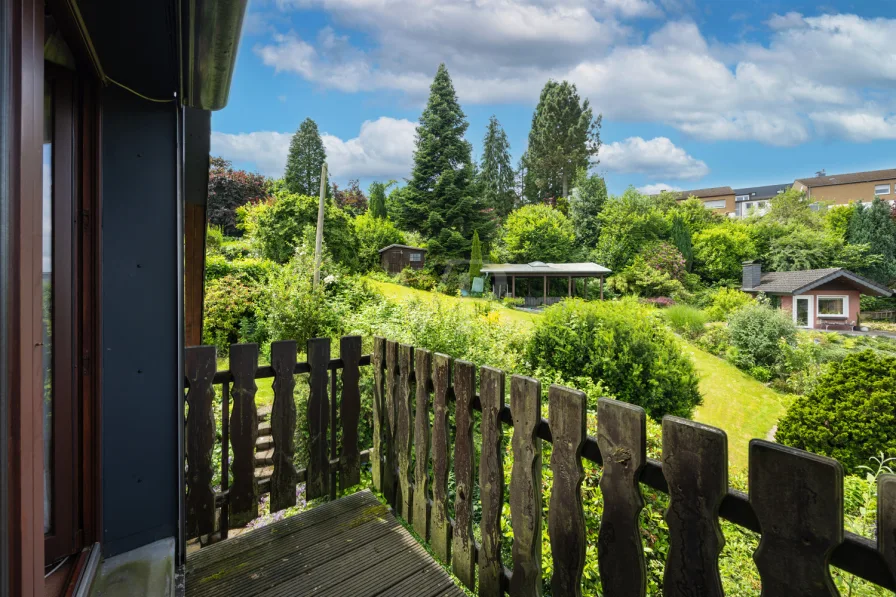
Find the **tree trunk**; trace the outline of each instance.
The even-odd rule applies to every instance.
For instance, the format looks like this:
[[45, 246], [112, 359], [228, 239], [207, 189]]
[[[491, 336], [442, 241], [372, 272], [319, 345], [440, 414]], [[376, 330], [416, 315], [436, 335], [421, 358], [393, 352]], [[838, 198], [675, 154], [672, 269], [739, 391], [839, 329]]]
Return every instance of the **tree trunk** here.
[[568, 178], [566, 173], [564, 172], [562, 175], [562, 179], [563, 195], [561, 195], [565, 198], [568, 197]]

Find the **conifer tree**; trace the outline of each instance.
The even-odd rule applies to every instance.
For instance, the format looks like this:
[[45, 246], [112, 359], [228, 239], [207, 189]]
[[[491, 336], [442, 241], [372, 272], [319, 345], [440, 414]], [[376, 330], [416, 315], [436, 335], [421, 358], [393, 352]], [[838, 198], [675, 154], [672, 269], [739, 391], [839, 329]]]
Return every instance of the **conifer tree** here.
[[601, 114], [594, 116], [588, 100], [581, 101], [575, 85], [565, 81], [557, 82], [550, 79], [542, 90], [539, 102], [533, 115], [526, 157], [527, 172], [525, 182], [527, 200], [533, 204], [546, 198], [568, 197], [569, 183], [579, 169], [597, 163], [591, 159], [598, 154], [600, 143]]
[[[326, 159], [326, 154], [317, 125], [313, 119], [305, 118], [291, 140], [284, 178], [288, 189], [292, 193], [311, 196], [318, 196], [320, 192], [320, 179], [322, 166]], [[327, 195], [330, 195], [329, 185], [327, 185]]]
[[672, 242], [684, 258], [686, 263], [687, 270], [690, 271], [693, 263], [693, 250], [691, 233], [683, 219], [679, 216], [675, 216], [672, 221], [671, 232], [671, 238]]
[[386, 183], [375, 181], [371, 183], [368, 190], [369, 200], [369, 212], [372, 217], [382, 219], [387, 218], [386, 197], [386, 192], [392, 185], [396, 184], [396, 180], [391, 180]]
[[429, 258], [460, 257], [470, 250], [469, 240], [476, 229], [485, 240], [490, 235], [493, 225], [477, 192], [474, 168], [471, 159], [471, 145], [463, 138], [469, 124], [459, 104], [449, 73], [441, 63], [431, 86], [429, 99], [419, 121], [412, 176], [401, 199], [398, 216], [400, 228], [422, 232], [429, 240]]
[[471, 280], [480, 276], [483, 263], [480, 239], [479, 238], [478, 231], [474, 231], [471, 248], [470, 267], [469, 275]]
[[888, 205], [876, 196], [870, 206], [856, 204], [855, 210], [850, 220], [847, 231], [847, 239], [850, 244], [868, 244], [870, 255], [880, 255], [883, 259], [878, 263], [872, 264], [857, 272], [884, 284], [889, 284], [896, 276], [896, 224], [891, 217], [891, 211]]
[[483, 151], [479, 175], [483, 194], [486, 204], [494, 210], [497, 216], [503, 220], [512, 210], [514, 206], [514, 171], [511, 165], [511, 157], [509, 151], [509, 143], [505, 132], [494, 115], [490, 119], [483, 142]]

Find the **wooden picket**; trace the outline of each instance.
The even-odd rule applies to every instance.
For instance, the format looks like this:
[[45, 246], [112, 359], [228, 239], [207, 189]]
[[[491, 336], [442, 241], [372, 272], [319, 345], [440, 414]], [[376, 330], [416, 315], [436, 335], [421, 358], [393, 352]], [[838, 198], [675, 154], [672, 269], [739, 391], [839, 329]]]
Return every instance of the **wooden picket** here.
[[294, 391], [296, 386], [295, 375], [295, 368], [297, 361], [297, 343], [293, 341], [278, 341], [271, 344], [271, 362], [274, 373], [273, 391], [274, 395], [271, 418], [271, 425], [274, 451], [273, 464], [273, 472], [271, 478], [271, 511], [275, 512], [296, 505], [297, 498], [295, 489], [297, 480], [294, 464], [295, 450], [295, 430], [297, 419]]
[[258, 517], [258, 485], [255, 476], [255, 448], [258, 431], [258, 418], [255, 400], [257, 389], [254, 376], [258, 365], [258, 346], [254, 344], [240, 344], [231, 346], [230, 359], [230, 368], [234, 381], [231, 394], [232, 400], [232, 409], [230, 421], [230, 441], [233, 451], [231, 466], [233, 475], [229, 497], [229, 521], [234, 527], [241, 526]]

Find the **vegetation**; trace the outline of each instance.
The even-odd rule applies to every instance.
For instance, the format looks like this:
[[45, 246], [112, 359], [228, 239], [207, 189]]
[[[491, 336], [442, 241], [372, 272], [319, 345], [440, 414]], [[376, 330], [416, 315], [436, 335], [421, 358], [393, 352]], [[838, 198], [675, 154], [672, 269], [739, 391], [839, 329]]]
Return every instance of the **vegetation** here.
[[502, 220], [512, 211], [516, 202], [516, 195], [514, 187], [515, 174], [511, 162], [507, 136], [494, 114], [490, 119], [483, 142], [483, 152], [480, 165], [479, 180], [486, 205]]
[[268, 197], [268, 193], [266, 179], [261, 175], [233, 169], [231, 162], [218, 157], [210, 157], [210, 164], [208, 190], [207, 217], [210, 225], [219, 227], [222, 233], [232, 237], [239, 236], [241, 232], [237, 226], [236, 209], [248, 203], [262, 201]]
[[569, 261], [574, 251], [575, 233], [569, 219], [557, 210], [542, 204], [524, 206], [510, 214], [502, 230], [500, 242], [496, 256], [496, 261], [505, 261], [513, 263], [528, 263], [533, 261], [556, 262], [561, 263]]
[[569, 219], [573, 224], [577, 243], [584, 253], [596, 247], [600, 234], [600, 220], [598, 216], [606, 203], [608, 196], [605, 182], [601, 177], [589, 174], [587, 168], [580, 168], [577, 173], [569, 200]]
[[292, 138], [287, 159], [284, 179], [286, 188], [293, 194], [299, 195], [316, 196], [320, 194], [322, 167], [326, 159], [326, 152], [316, 124], [312, 119], [306, 117]]
[[796, 329], [791, 318], [779, 310], [765, 305], [756, 304], [747, 306], [732, 313], [728, 320], [731, 343], [735, 351], [733, 355], [734, 362], [745, 369], [760, 367], [770, 370], [778, 363], [781, 357], [781, 344], [794, 345], [796, 337]]

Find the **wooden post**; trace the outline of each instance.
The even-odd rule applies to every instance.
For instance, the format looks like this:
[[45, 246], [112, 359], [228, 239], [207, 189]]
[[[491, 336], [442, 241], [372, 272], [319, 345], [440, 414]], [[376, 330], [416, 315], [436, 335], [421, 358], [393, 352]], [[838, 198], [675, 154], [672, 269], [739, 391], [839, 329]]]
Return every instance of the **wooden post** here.
[[307, 410], [307, 418], [309, 429], [309, 460], [307, 468], [306, 493], [308, 499], [326, 496], [328, 492], [329, 472], [328, 426], [329, 422], [328, 371], [330, 356], [330, 338], [315, 338], [307, 341], [307, 358], [310, 368], [309, 382], [310, 388]]
[[229, 522], [235, 526], [243, 526], [258, 516], [258, 487], [254, 472], [255, 466], [255, 448], [258, 431], [258, 423], [255, 396], [257, 389], [254, 376], [258, 366], [258, 346], [254, 344], [233, 344], [230, 350], [230, 369], [234, 379], [232, 394], [232, 409], [230, 423], [231, 442], [233, 450], [233, 459], [231, 464], [233, 480], [229, 495]]
[[568, 297], [572, 297], [572, 276], [569, 276], [568, 279]]
[[270, 483], [271, 491], [271, 512], [275, 512], [294, 506], [296, 502], [296, 472], [294, 467], [295, 439], [297, 416], [294, 394], [295, 384], [295, 367], [297, 360], [297, 343], [293, 341], [279, 341], [271, 343], [271, 364], [275, 374], [273, 385], [274, 399], [271, 416], [271, 424], [274, 452], [274, 468]]
[[546, 305], [547, 301], [547, 277], [545, 274], [543, 277], [543, 305]]
[[362, 336], [343, 336], [340, 342], [340, 355], [343, 361], [342, 378], [341, 420], [342, 430], [342, 445], [340, 463], [340, 485], [344, 489], [360, 483], [360, 469], [359, 424], [361, 406], [359, 385], [360, 373], [359, 365], [362, 349]]
[[503, 466], [503, 427], [500, 416], [505, 404], [505, 377], [502, 371], [488, 367], [482, 367], [480, 375], [480, 396], [482, 411], [481, 428], [481, 451], [479, 473], [481, 516], [480, 528], [481, 532], [481, 544], [478, 555], [479, 589], [478, 594], [482, 597], [502, 597], [503, 566], [501, 561], [502, 541], [501, 516], [504, 499]]
[[512, 275], [511, 278], [512, 282], [512, 286], [511, 297], [514, 298], [515, 298], [515, 275]]
[[325, 208], [325, 202], [327, 183], [327, 165], [325, 161], [322, 166], [319, 203], [316, 234], [315, 249], [315, 255], [313, 277], [313, 287], [316, 289], [319, 285], [321, 256]]
[[473, 438], [473, 424], [472, 403], [476, 376], [473, 364], [465, 361], [456, 361], [454, 368], [454, 387], [456, 399], [456, 410], [455, 415], [456, 427], [454, 459], [456, 487], [455, 506], [455, 522], [452, 544], [452, 571], [468, 589], [473, 590], [476, 585], [476, 570], [474, 558], [474, 542], [472, 528], [473, 502], [473, 468], [475, 453]]
[[604, 284], [604, 278], [602, 275], [600, 278], [600, 300], [603, 300], [604, 298], [603, 288]]
[[510, 489], [511, 521], [514, 535], [512, 544], [513, 572], [511, 579], [510, 594], [516, 596], [537, 596], [541, 594], [542, 576], [541, 565], [542, 549], [542, 441], [537, 435], [537, 428], [541, 421], [541, 385], [536, 379], [514, 375], [511, 380], [511, 408], [513, 413], [514, 431], [512, 439], [513, 461]]
[[432, 435], [433, 483], [432, 487], [433, 505], [431, 512], [430, 535], [430, 545], [440, 561], [445, 564], [450, 563], [450, 553], [451, 541], [447, 502], [448, 498], [449, 452], [449, 441], [450, 431], [448, 411], [448, 391], [450, 383], [450, 358], [443, 354], [436, 354], [434, 359], [433, 382], [434, 392], [433, 409], [434, 413]]
[[212, 465], [212, 457], [215, 440], [215, 424], [213, 408], [214, 394], [212, 383], [216, 369], [215, 347], [211, 346], [190, 347], [185, 350], [185, 372], [189, 385], [186, 401], [190, 408], [186, 422], [187, 432], [186, 459], [188, 463], [188, 474], [186, 478], [187, 498], [187, 537], [202, 536], [210, 536], [214, 531], [215, 509], [215, 499], [212, 487], [213, 470]]

